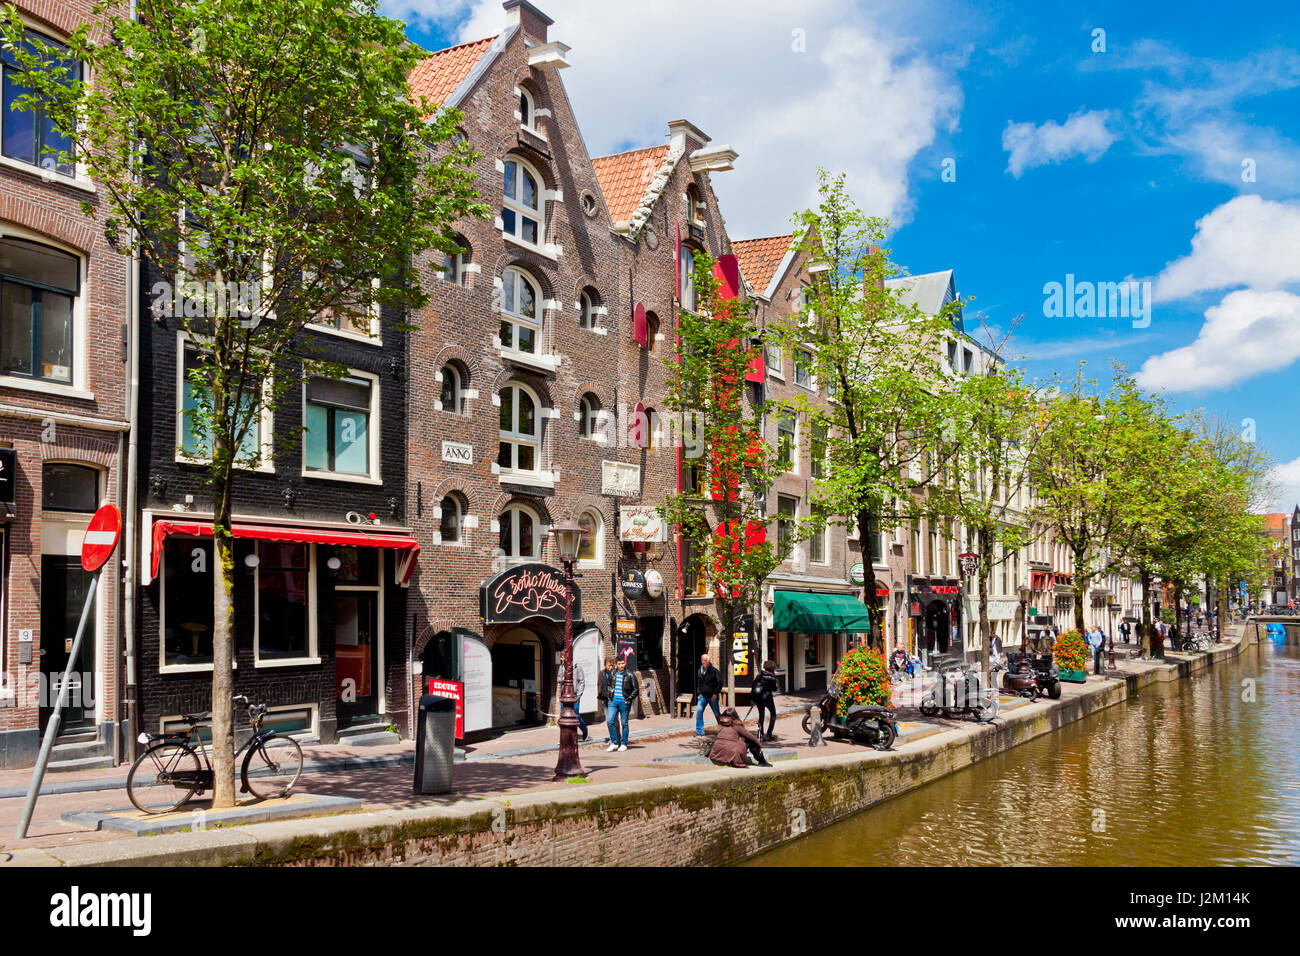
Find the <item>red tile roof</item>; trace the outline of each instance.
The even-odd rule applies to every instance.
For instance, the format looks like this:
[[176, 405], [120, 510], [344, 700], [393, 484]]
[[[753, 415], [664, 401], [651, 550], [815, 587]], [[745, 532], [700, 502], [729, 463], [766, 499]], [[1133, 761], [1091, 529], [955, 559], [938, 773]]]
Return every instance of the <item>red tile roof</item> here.
[[791, 247], [793, 236], [789, 234], [772, 237], [732, 241], [732, 248], [738, 260], [741, 273], [753, 287], [755, 293], [761, 294], [765, 291], [781, 262]]
[[1263, 516], [1265, 520], [1264, 529], [1267, 532], [1280, 532], [1286, 530], [1289, 515], [1284, 513], [1270, 513]]
[[462, 44], [431, 53], [417, 64], [412, 71], [409, 78], [411, 96], [416, 102], [423, 95], [432, 105], [441, 105], [469, 73], [497, 37], [489, 37], [480, 40]]
[[668, 151], [668, 145], [633, 150], [626, 152], [592, 159], [592, 163], [612, 221], [617, 222], [629, 220], [640, 204], [646, 193], [648, 187]]

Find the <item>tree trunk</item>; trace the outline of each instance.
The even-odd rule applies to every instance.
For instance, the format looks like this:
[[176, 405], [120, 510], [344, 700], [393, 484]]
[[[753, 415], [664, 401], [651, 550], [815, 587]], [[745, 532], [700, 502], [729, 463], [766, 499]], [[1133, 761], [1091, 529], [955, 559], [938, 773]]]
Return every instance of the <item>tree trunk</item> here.
[[991, 570], [992, 545], [990, 533], [982, 528], [978, 534], [981, 552], [986, 558], [980, 562], [978, 577], [978, 628], [980, 639], [980, 674], [988, 675], [989, 670], [989, 639], [990, 631], [988, 619], [988, 583]]
[[234, 550], [229, 518], [228, 488], [214, 488], [214, 504], [221, 501], [213, 525], [214, 556], [213, 579], [213, 649], [211, 751], [214, 779], [212, 807], [216, 809], [235, 807], [233, 723], [233, 610]]
[[1221, 586], [1218, 589], [1216, 606], [1217, 610], [1216, 619], [1215, 637], [1216, 641], [1221, 643], [1224, 639], [1224, 630], [1228, 612], [1228, 581], [1225, 577], [1221, 582]]
[[1083, 565], [1084, 551], [1075, 551], [1073, 555], [1074, 559], [1074, 607], [1075, 627], [1082, 635], [1086, 629], [1084, 609], [1087, 588], [1090, 578], [1086, 577], [1083, 571]]
[[876, 594], [877, 588], [871, 541], [873, 523], [870, 511], [863, 509], [858, 512], [858, 526], [864, 576], [862, 601], [868, 609], [870, 623], [868, 641], [873, 650], [884, 652], [883, 613]]
[[1143, 567], [1140, 572], [1143, 591], [1142, 620], [1140, 631], [1140, 653], [1143, 658], [1149, 658], [1151, 654], [1152, 609], [1151, 604], [1151, 574]]

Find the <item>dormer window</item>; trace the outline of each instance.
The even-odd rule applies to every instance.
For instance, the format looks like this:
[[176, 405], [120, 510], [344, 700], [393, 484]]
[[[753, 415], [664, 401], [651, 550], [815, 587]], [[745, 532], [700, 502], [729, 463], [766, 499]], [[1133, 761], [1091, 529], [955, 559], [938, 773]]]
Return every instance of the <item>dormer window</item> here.
[[695, 184], [687, 185], [686, 197], [687, 201], [687, 212], [689, 221], [694, 225], [704, 226], [705, 208], [698, 189]]
[[518, 159], [509, 159], [504, 165], [502, 228], [506, 235], [533, 246], [538, 246], [544, 234], [542, 204], [539, 188], [540, 177], [528, 166]]

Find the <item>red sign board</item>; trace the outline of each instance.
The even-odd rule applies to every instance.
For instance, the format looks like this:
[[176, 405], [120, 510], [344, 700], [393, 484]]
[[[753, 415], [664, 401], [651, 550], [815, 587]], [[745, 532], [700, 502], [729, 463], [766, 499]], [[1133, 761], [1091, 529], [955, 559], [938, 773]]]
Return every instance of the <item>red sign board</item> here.
[[89, 522], [83, 542], [81, 553], [81, 562], [84, 569], [89, 572], [96, 572], [106, 563], [118, 544], [121, 530], [121, 516], [117, 507], [111, 504], [107, 504], [98, 509]]
[[436, 678], [429, 678], [427, 692], [431, 695], [453, 699], [455, 703], [456, 724], [455, 729], [455, 735], [457, 739], [464, 739], [464, 706], [465, 698], [463, 682], [454, 681]]
[[940, 594], [945, 594], [954, 595], [960, 593], [958, 586], [950, 585], [935, 585], [930, 589], [933, 593]]

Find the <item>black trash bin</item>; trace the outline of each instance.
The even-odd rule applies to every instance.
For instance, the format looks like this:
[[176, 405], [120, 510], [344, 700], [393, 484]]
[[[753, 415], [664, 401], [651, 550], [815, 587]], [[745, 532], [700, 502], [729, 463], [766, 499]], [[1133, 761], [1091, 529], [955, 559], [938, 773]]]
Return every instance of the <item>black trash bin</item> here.
[[451, 792], [456, 722], [455, 701], [449, 698], [425, 694], [419, 700], [415, 757], [414, 792], [418, 794], [438, 794]]

